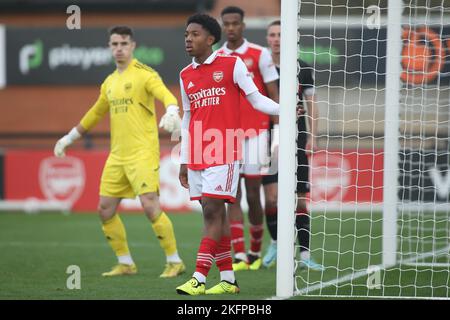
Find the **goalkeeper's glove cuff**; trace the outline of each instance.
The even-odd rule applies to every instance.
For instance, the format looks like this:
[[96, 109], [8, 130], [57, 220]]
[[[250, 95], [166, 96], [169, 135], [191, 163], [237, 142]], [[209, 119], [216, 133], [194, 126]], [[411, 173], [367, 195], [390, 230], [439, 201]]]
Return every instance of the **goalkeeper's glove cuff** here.
[[81, 135], [78, 130], [77, 130], [75, 126], [66, 136], [68, 140], [69, 144], [71, 144], [75, 141], [81, 137]]
[[169, 113], [175, 113], [179, 114], [179, 107], [175, 105], [171, 105], [167, 106], [166, 112]]

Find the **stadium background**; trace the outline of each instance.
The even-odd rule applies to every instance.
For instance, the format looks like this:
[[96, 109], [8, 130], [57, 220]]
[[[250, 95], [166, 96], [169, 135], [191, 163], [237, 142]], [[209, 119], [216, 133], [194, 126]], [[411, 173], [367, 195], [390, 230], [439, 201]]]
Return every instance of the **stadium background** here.
[[[276, 0], [261, 3], [220, 0], [194, 1], [140, 1], [130, 2], [114, 0], [74, 1], [81, 7], [81, 30], [69, 30], [66, 26], [67, 15], [66, 8], [73, 2], [44, 0], [19, 2], [9, 0], [1, 2], [0, 24], [3, 28], [5, 64], [4, 68], [5, 80], [0, 91], [0, 102], [2, 113], [0, 120], [0, 145], [2, 149], [1, 161], [0, 199], [15, 200], [29, 200], [29, 208], [41, 200], [70, 200], [75, 211], [95, 211], [97, 199], [98, 179], [109, 144], [109, 119], [104, 119], [91, 133], [72, 147], [69, 155], [76, 151], [81, 162], [71, 157], [64, 160], [49, 159], [55, 141], [76, 123], [97, 98], [100, 83], [114, 68], [107, 46], [107, 29], [114, 24], [128, 24], [135, 29], [138, 46], [135, 56], [157, 70], [171, 90], [179, 99], [178, 72], [190, 61], [184, 51], [183, 34], [185, 19], [195, 11], [206, 11], [218, 18], [221, 9], [228, 5], [239, 5], [245, 10], [247, 27], [245, 35], [250, 41], [265, 45], [265, 27], [280, 15], [280, 2]], [[356, 176], [356, 170], [364, 171], [364, 164], [374, 163], [378, 169], [383, 164], [377, 148], [373, 150], [371, 137], [375, 137], [376, 148], [382, 146], [382, 121], [372, 121], [382, 119], [383, 109], [377, 107], [384, 99], [383, 94], [360, 97], [351, 90], [344, 93], [341, 86], [345, 79], [347, 86], [385, 81], [383, 77], [374, 75], [385, 67], [383, 59], [374, 64], [374, 57], [385, 55], [385, 49], [375, 41], [364, 41], [364, 57], [351, 56], [351, 52], [359, 52], [361, 44], [357, 41], [343, 41], [345, 37], [353, 39], [372, 38], [370, 31], [363, 32], [357, 27], [352, 29], [336, 28], [333, 33], [335, 41], [315, 40], [308, 36], [313, 27], [309, 25], [303, 29], [301, 53], [302, 59], [315, 64], [320, 119], [318, 140], [320, 148], [345, 147], [343, 156], [317, 156], [318, 167], [328, 167], [327, 173], [316, 169], [312, 178], [317, 188], [317, 203], [321, 200], [350, 203], [358, 198], [355, 190], [359, 189], [358, 199], [372, 201], [376, 204], [381, 202], [381, 173]], [[178, 186], [176, 166], [168, 157], [175, 145], [166, 132], [160, 131], [162, 152], [161, 175], [161, 201], [166, 209], [181, 211], [198, 208], [189, 202], [186, 191]], [[366, 141], [369, 149], [361, 158], [352, 153], [357, 141], [359, 149], [364, 149]], [[125, 201], [121, 209], [139, 209], [139, 204], [135, 201]], [[319, 6], [309, 14], [329, 14], [329, 6]], [[360, 79], [351, 72], [359, 69], [361, 65], [367, 68]], [[333, 14], [346, 13], [345, 6], [338, 5], [333, 8]], [[364, 113], [358, 110], [359, 102], [365, 104]], [[158, 118], [162, 113], [162, 105], [157, 103]], [[347, 174], [343, 179], [340, 172], [342, 167]], [[351, 14], [358, 16], [359, 10], [352, 10]], [[345, 93], [346, 105], [340, 103]], [[324, 35], [329, 28], [323, 27]], [[335, 132], [338, 139], [332, 140]], [[356, 136], [363, 139], [355, 141]]]
[[[0, 124], [0, 144], [2, 152], [0, 184], [0, 199], [46, 199], [39, 187], [34, 189], [32, 179], [22, 179], [15, 175], [21, 171], [10, 170], [8, 163], [18, 163], [19, 159], [9, 158], [8, 151], [20, 149], [25, 160], [35, 156], [33, 150], [51, 150], [55, 141], [76, 123], [97, 98], [100, 83], [114, 68], [107, 46], [107, 31], [110, 26], [120, 24], [131, 25], [135, 30], [138, 44], [137, 57], [157, 70], [171, 91], [179, 98], [178, 73], [190, 61], [184, 51], [184, 25], [187, 17], [198, 11], [207, 11], [218, 18], [221, 8], [234, 3], [242, 6], [249, 18], [278, 16], [280, 9], [279, 1], [267, 1], [262, 4], [249, 3], [241, 4], [237, 1], [210, 0], [202, 1], [120, 1], [116, 0], [70, 1], [8, 1], [0, 3], [0, 25], [4, 25], [6, 82], [0, 90], [1, 111]], [[105, 119], [84, 139], [76, 143], [72, 150], [92, 150], [107, 150], [109, 146], [109, 120]], [[65, 8], [75, 3], [81, 7], [81, 30], [70, 30], [65, 26], [68, 15]], [[167, 153], [174, 146], [166, 132], [160, 132], [162, 150]], [[94, 183], [93, 197], [85, 209], [95, 210], [97, 179], [90, 176], [86, 183]], [[157, 101], [157, 116], [162, 116], [162, 105]], [[64, 196], [54, 190], [51, 195], [61, 200]], [[80, 57], [80, 51], [91, 53], [92, 61], [85, 55]], [[66, 195], [74, 190], [66, 185]], [[32, 170], [24, 175], [30, 176]], [[14, 189], [21, 190], [18, 195]]]
[[[245, 9], [248, 29], [245, 34], [250, 41], [265, 45], [265, 29], [268, 23], [279, 17], [281, 1], [179, 0], [120, 1], [116, 0], [31, 0], [27, 1], [1, 0], [0, 9], [0, 200], [21, 200], [25, 211], [34, 213], [42, 200], [62, 200], [73, 206], [74, 212], [96, 213], [99, 177], [109, 148], [109, 126], [107, 117], [86, 138], [73, 145], [64, 161], [54, 158], [52, 151], [55, 141], [76, 124], [98, 96], [99, 84], [114, 68], [107, 51], [107, 30], [111, 25], [128, 24], [136, 30], [139, 58], [156, 69], [174, 94], [179, 98], [178, 71], [189, 62], [183, 47], [184, 22], [193, 12], [206, 11], [218, 18], [222, 7], [235, 4]], [[364, 210], [362, 203], [370, 204], [370, 210], [376, 211], [381, 209], [383, 164], [382, 150], [383, 142], [385, 50], [385, 28], [375, 31], [361, 28], [360, 16], [371, 3], [384, 7], [387, 1], [350, 1], [356, 9], [346, 10], [347, 0], [318, 0], [315, 6], [302, 10], [306, 15], [347, 16], [350, 22], [347, 29], [317, 25], [316, 36], [324, 29], [325, 38], [313, 39], [309, 36], [312, 24], [303, 27], [300, 56], [308, 62], [314, 61], [319, 109], [319, 148], [328, 150], [316, 154], [313, 175], [313, 203], [318, 214], [312, 223], [312, 230], [321, 230], [328, 218], [323, 234], [331, 238], [330, 247], [318, 249], [323, 242], [320, 236], [312, 240], [312, 249], [339, 252], [333, 245], [341, 242], [332, 237], [338, 234], [352, 238], [357, 224], [350, 221], [340, 224], [341, 214], [355, 214]], [[136, 298], [173, 299], [175, 286], [180, 279], [170, 280], [162, 286], [157, 277], [163, 257], [142, 215], [125, 215], [124, 220], [129, 236], [130, 246], [142, 271], [138, 277], [105, 283], [98, 275], [113, 263], [113, 257], [104, 239], [95, 214], [54, 215], [47, 212], [37, 215], [17, 214], [8, 210], [0, 213], [0, 246], [5, 257], [0, 265], [0, 298]], [[196, 208], [178, 182], [177, 166], [169, 156], [175, 144], [165, 132], [160, 131], [162, 151], [161, 172], [161, 200], [163, 205], [172, 216], [182, 255], [190, 269], [195, 265], [194, 259], [201, 227], [201, 216], [190, 211]], [[428, 169], [438, 164], [441, 171], [447, 171], [448, 157], [436, 158], [426, 152], [442, 139], [423, 139], [424, 152], [416, 156], [426, 160], [416, 180], [400, 179], [402, 183], [410, 183], [413, 190], [420, 183], [427, 200], [445, 203], [450, 192], [449, 185], [443, 185], [443, 192], [430, 177]], [[272, 269], [238, 276], [243, 291], [239, 299], [267, 298], [275, 293], [275, 274]], [[77, 263], [83, 271], [83, 290], [78, 292], [65, 290], [66, 266]], [[81, 9], [81, 30], [68, 30], [66, 7], [77, 3]], [[323, 265], [353, 268], [353, 257], [327, 254]], [[375, 261], [380, 257], [380, 242], [358, 241], [364, 252], [374, 251]], [[447, 60], [440, 71], [439, 84], [448, 86], [450, 64]], [[370, 224], [359, 230], [359, 234], [381, 234], [380, 219], [375, 225]], [[444, 54], [448, 56], [450, 27], [444, 26], [442, 31]], [[120, 211], [129, 210], [140, 211], [137, 201], [124, 201]], [[345, 254], [355, 249], [355, 243], [343, 241], [340, 248]], [[362, 96], [357, 88], [372, 87], [379, 82], [380, 92], [368, 91]], [[448, 135], [448, 129], [428, 126], [428, 132]], [[333, 278], [335, 274], [327, 274], [325, 279], [313, 274], [318, 282]], [[448, 117], [448, 113], [427, 115], [431, 118]], [[163, 112], [162, 106], [157, 102], [159, 118]], [[331, 212], [333, 202], [341, 212]], [[328, 31], [333, 34], [333, 41], [326, 37]], [[429, 100], [434, 99], [436, 93], [430, 91]], [[404, 196], [416, 197], [414, 193], [405, 192]], [[442, 99], [448, 103], [448, 93]]]

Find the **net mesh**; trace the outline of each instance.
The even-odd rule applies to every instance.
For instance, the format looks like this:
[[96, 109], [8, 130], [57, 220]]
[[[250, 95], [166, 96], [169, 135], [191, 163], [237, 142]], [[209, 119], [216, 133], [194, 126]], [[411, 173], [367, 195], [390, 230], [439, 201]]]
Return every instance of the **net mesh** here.
[[[299, 97], [306, 109], [306, 133], [315, 148], [309, 159], [309, 181], [296, 181], [310, 186], [311, 191], [306, 199], [310, 217], [310, 261], [323, 266], [323, 271], [305, 263], [307, 255], [301, 253], [303, 244], [297, 241], [295, 268], [295, 293], [303, 295], [411, 297], [449, 298], [450, 244], [449, 204], [450, 184], [449, 166], [450, 96], [450, 1], [403, 1], [401, 50], [400, 99], [399, 104], [400, 120], [398, 160], [397, 224], [396, 265], [387, 269], [383, 267], [383, 146], [390, 141], [384, 140], [385, 116], [387, 21], [387, 1], [303, 1], [299, 2], [298, 31], [299, 62], [297, 69], [301, 87], [302, 75], [309, 66], [314, 75], [315, 114], [308, 105], [308, 95], [300, 93]], [[299, 145], [298, 153], [307, 151], [308, 147]], [[297, 227], [297, 236], [303, 227]]]

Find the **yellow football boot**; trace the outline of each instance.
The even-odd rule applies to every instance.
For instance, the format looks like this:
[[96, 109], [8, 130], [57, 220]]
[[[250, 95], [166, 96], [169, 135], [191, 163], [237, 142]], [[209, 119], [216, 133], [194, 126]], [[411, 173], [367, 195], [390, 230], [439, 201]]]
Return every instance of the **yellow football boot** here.
[[242, 271], [249, 270], [249, 266], [248, 263], [242, 260], [238, 259], [236, 259], [234, 263], [232, 265], [233, 271]]
[[160, 276], [160, 278], [170, 278], [175, 277], [185, 272], [186, 268], [183, 262], [178, 263], [174, 263], [168, 262], [170, 263], [167, 263], [163, 272]]
[[177, 293], [181, 295], [201, 295], [205, 294], [205, 285], [204, 283], [200, 283], [197, 279], [193, 277], [185, 283], [181, 285], [176, 288]]
[[102, 276], [107, 277], [115, 276], [128, 275], [133, 275], [137, 273], [137, 268], [135, 264], [130, 265], [124, 264], [119, 264], [115, 266], [114, 266], [111, 271], [103, 273], [102, 272]]
[[255, 271], [260, 269], [260, 268], [262, 264], [262, 260], [263, 259], [259, 258], [255, 260], [250, 264], [249, 265], [249, 270]]
[[236, 294], [240, 292], [240, 288], [235, 280], [235, 283], [231, 283], [225, 280], [222, 280], [216, 285], [209, 289], [205, 291], [205, 293], [210, 295], [217, 294]]

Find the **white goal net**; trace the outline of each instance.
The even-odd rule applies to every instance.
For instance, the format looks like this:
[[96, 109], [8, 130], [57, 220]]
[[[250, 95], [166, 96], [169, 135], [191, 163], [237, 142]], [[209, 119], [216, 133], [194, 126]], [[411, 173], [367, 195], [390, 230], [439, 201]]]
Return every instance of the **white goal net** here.
[[[301, 81], [303, 70], [309, 66], [314, 73], [315, 107], [319, 112], [306, 114], [307, 132], [311, 133], [310, 122], [317, 126], [313, 139], [316, 149], [309, 158], [309, 181], [298, 181], [309, 185], [311, 190], [306, 199], [310, 220], [309, 227], [295, 227], [295, 259], [293, 265], [293, 282], [285, 282], [284, 285], [293, 286], [292, 295], [450, 299], [450, 0], [359, 1], [299, 0], [295, 7], [290, 0], [282, 3], [282, 42], [288, 2], [298, 11], [298, 56], [302, 63], [298, 63], [297, 74]], [[300, 252], [306, 250], [297, 236], [306, 229], [309, 235], [309, 258], [324, 269], [307, 267]], [[281, 78], [288, 75], [288, 65], [281, 66]], [[280, 163], [286, 163], [283, 152], [288, 152], [280, 146]], [[278, 245], [288, 249], [292, 238]], [[286, 295], [277, 282], [277, 295]], [[283, 121], [290, 120], [280, 117], [281, 130], [284, 130]], [[279, 201], [297, 201], [295, 196]], [[304, 152], [305, 147], [299, 145], [298, 152]], [[299, 133], [290, 133], [295, 140]], [[307, 119], [312, 116], [316, 117], [316, 122]]]

